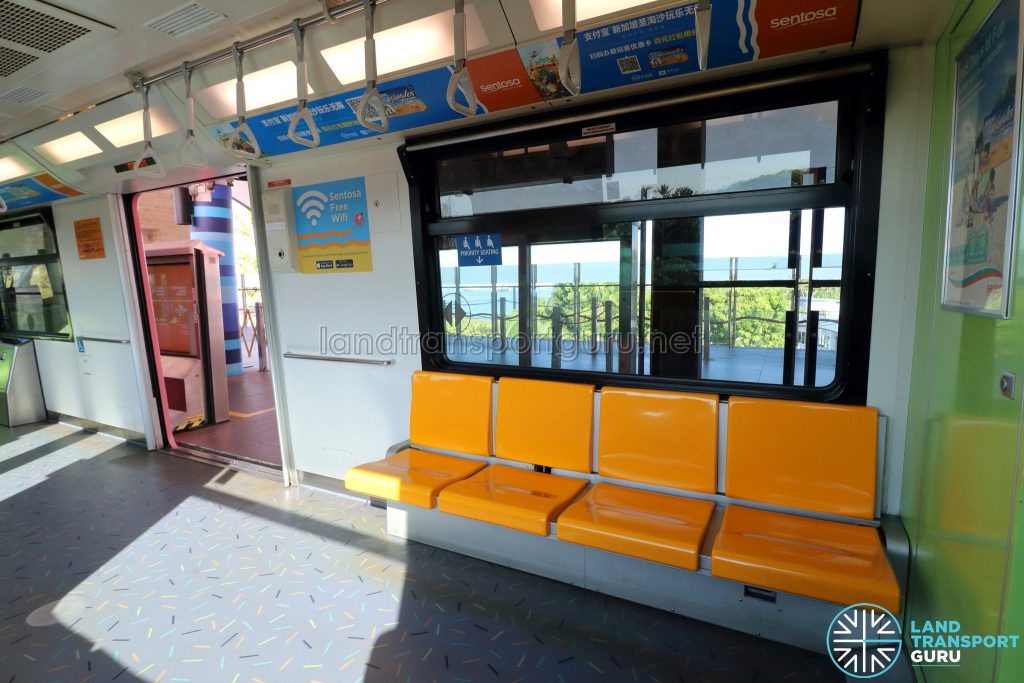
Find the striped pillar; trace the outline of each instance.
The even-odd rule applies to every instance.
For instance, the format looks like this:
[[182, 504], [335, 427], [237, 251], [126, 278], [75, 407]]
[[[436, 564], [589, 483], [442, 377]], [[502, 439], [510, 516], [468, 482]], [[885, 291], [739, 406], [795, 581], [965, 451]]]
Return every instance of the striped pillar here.
[[191, 234], [192, 238], [224, 253], [220, 261], [221, 291], [224, 324], [225, 350], [228, 376], [240, 375], [242, 371], [242, 350], [238, 317], [238, 297], [233, 236], [232, 198], [230, 186], [216, 183], [207, 201], [198, 199], [194, 204]]

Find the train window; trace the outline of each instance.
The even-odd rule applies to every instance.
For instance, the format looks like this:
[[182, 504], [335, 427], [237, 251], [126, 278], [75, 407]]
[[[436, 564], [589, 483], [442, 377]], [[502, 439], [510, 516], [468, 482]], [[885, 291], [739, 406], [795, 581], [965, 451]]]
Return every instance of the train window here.
[[432, 342], [423, 348], [423, 366], [438, 369], [739, 394], [860, 403], [865, 402], [877, 218], [882, 119], [864, 113], [884, 109], [873, 101], [885, 95], [873, 72], [828, 78], [813, 88], [776, 87], [745, 95], [604, 116], [600, 113], [522, 126], [505, 134], [478, 135], [457, 143], [425, 141], [409, 154], [422, 230], [417, 266], [426, 290], [420, 299], [421, 321]]
[[596, 134], [513, 146], [438, 161], [441, 218], [463, 217], [514, 210], [523, 206], [548, 207], [672, 198], [835, 182], [838, 102], [832, 101], [616, 133]]
[[0, 222], [0, 318], [0, 332], [21, 336], [66, 339], [72, 335], [62, 271], [56, 247], [54, 231], [49, 222], [40, 214]]
[[[522, 240], [503, 235], [502, 266], [458, 266], [458, 237], [441, 238], [440, 261], [441, 293], [447, 357], [456, 362], [625, 374], [664, 378], [825, 387], [835, 380], [842, 278], [845, 209], [830, 209], [631, 221], [606, 225], [588, 238], [555, 242]], [[521, 253], [527, 268], [519, 268]], [[819, 256], [811, 251], [821, 243]]]

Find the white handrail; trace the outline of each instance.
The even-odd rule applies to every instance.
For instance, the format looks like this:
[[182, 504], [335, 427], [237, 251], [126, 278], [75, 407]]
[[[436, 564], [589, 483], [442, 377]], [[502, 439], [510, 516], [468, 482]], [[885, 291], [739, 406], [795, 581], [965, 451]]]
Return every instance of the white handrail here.
[[[466, 21], [464, 7], [465, 0], [455, 0], [454, 29], [454, 71], [448, 84], [446, 97], [449, 107], [458, 113], [468, 117], [476, 114], [478, 106], [478, 101], [472, 79], [467, 67], [467, 44]], [[456, 94], [460, 88], [463, 92], [469, 105], [463, 105], [456, 100]]]
[[[308, 69], [304, 54], [304, 32], [298, 19], [293, 22], [292, 29], [296, 44], [296, 91], [298, 103], [297, 109], [291, 119], [288, 129], [288, 138], [297, 144], [307, 147], [316, 147], [320, 145], [320, 132], [308, 107]], [[298, 135], [298, 125], [304, 122], [311, 134], [311, 139], [307, 139]]]
[[559, 76], [562, 84], [570, 94], [574, 96], [580, 94], [582, 87], [580, 72], [580, 62], [579, 47], [576, 32], [576, 0], [562, 0], [563, 28], [563, 39], [559, 54]]
[[698, 0], [696, 11], [696, 37], [698, 53], [698, 60], [699, 68], [702, 72], [707, 69], [707, 63], [710, 41], [711, 18], [712, 6], [710, 0]]
[[[366, 81], [365, 90], [356, 107], [356, 117], [359, 124], [366, 128], [381, 133], [386, 133], [389, 128], [389, 119], [382, 99], [376, 87], [377, 75], [376, 54], [374, 37], [373, 10], [374, 4], [372, 0], [363, 0], [366, 24], [365, 53], [365, 71]], [[370, 116], [371, 107], [375, 112], [380, 122], [373, 121]]]
[[178, 156], [183, 165], [193, 168], [201, 169], [206, 167], [210, 164], [207, 155], [199, 144], [195, 134], [195, 102], [192, 92], [192, 72], [188, 65], [188, 61], [182, 64], [182, 74], [184, 82], [188, 121], [184, 142], [179, 149]]
[[[245, 86], [244, 81], [243, 58], [244, 54], [237, 41], [233, 46], [233, 55], [236, 71], [236, 110], [238, 118], [236, 128], [227, 140], [231, 153], [247, 161], [255, 161], [260, 159], [262, 152], [258, 140], [246, 120]], [[253, 150], [251, 152], [246, 150], [244, 145], [248, 143]]]
[[[140, 89], [143, 102], [142, 114], [143, 118], [143, 130], [144, 146], [134, 165], [134, 169], [137, 175], [152, 178], [162, 178], [166, 176], [166, 171], [157, 160], [157, 156], [152, 144], [152, 130], [149, 97], [149, 85], [141, 85]], [[152, 164], [146, 164], [147, 157], [153, 160]]]

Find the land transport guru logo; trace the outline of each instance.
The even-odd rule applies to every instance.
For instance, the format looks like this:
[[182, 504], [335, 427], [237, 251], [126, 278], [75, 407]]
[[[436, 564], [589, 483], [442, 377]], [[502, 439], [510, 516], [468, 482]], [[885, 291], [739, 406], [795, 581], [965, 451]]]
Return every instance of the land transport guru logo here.
[[[879, 677], [887, 672], [896, 664], [903, 650], [903, 631], [899, 620], [885, 608], [869, 603], [860, 603], [843, 608], [830, 623], [826, 636], [827, 649], [834, 664], [850, 678], [866, 679]], [[960, 622], [955, 620], [911, 620], [907, 633], [909, 662], [916, 667], [959, 667], [964, 650], [1017, 648], [1020, 635], [1003, 635], [964, 633]]]
[[902, 631], [899, 621], [887, 609], [868, 603], [860, 603], [845, 608], [837, 614], [828, 627], [826, 642], [829, 654], [834, 664], [850, 678], [872, 678], [882, 675], [894, 666], [902, 650]]

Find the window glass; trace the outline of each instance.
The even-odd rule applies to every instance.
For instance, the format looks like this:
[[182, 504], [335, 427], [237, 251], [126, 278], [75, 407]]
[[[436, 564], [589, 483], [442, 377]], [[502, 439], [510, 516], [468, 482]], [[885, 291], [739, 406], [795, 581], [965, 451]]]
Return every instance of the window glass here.
[[0, 266], [0, 273], [3, 283], [0, 307], [3, 314], [4, 330], [23, 334], [66, 335], [70, 332], [62, 274], [58, 263], [32, 265]]
[[24, 336], [71, 337], [71, 327], [62, 272], [56, 250], [53, 230], [39, 215], [0, 224], [0, 332]]
[[834, 183], [836, 174], [838, 102], [832, 101], [714, 119], [526, 145], [438, 161], [441, 218], [462, 217], [533, 208], [634, 201]]
[[[459, 267], [452, 237], [438, 238], [448, 358], [454, 361], [701, 380], [825, 387], [834, 381], [839, 334], [846, 211], [838, 208], [705, 217], [647, 220], [607, 224], [586, 238], [528, 243], [512, 234], [504, 234], [503, 265]], [[800, 245], [791, 255], [789, 245]]]

